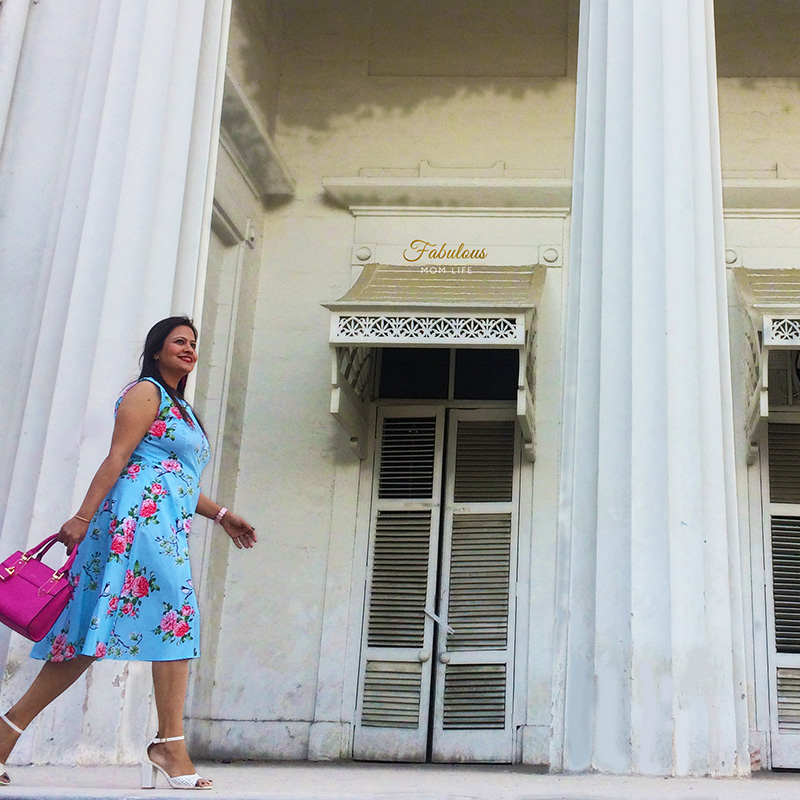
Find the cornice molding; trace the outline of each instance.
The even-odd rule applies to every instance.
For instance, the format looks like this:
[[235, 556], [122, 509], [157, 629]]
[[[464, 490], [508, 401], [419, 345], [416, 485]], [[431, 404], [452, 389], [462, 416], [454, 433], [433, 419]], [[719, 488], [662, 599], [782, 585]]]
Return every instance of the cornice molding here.
[[[766, 210], [783, 212], [793, 209], [800, 209], [800, 179], [783, 179], [755, 178], [749, 179], [733, 178], [727, 179], [723, 178], [723, 206], [726, 213], [744, 210]], [[741, 216], [735, 212], [732, 216]]]
[[[350, 209], [355, 215], [375, 215], [410, 212], [416, 215], [456, 215], [473, 210], [494, 215], [512, 213], [516, 215], [567, 215], [571, 208], [572, 180], [567, 178], [442, 177], [438, 176], [410, 177], [328, 177], [323, 179], [323, 187], [326, 195], [339, 206]], [[800, 210], [800, 179], [732, 178], [722, 180], [724, 213], [732, 218], [752, 216], [795, 216], [795, 209]]]
[[416, 214], [423, 208], [432, 209], [431, 213], [446, 213], [455, 209], [524, 209], [529, 212], [536, 209], [549, 212], [558, 211], [564, 214], [568, 213], [571, 201], [571, 180], [566, 178], [426, 177], [331, 177], [323, 179], [324, 191], [329, 198], [342, 207], [368, 209], [375, 213], [378, 208], [413, 208]]

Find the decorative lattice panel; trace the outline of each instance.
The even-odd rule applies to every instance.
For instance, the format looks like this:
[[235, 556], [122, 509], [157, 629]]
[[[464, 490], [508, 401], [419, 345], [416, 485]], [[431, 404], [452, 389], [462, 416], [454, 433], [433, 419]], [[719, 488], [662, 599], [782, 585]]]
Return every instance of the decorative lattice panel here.
[[746, 361], [746, 365], [748, 378], [748, 386], [750, 395], [757, 390], [760, 382], [761, 360], [761, 347], [759, 342], [757, 333], [748, 316], [745, 330], [748, 346], [748, 352]]
[[796, 344], [800, 346], [800, 318], [794, 317], [765, 317], [764, 332], [764, 345], [783, 344]]
[[526, 345], [526, 354], [525, 373], [526, 381], [529, 392], [533, 395], [535, 388], [536, 330], [537, 318], [534, 310], [527, 336]]
[[343, 314], [334, 318], [334, 325], [331, 340], [335, 342], [386, 343], [405, 344], [416, 343], [465, 344], [482, 344], [493, 343], [524, 344], [524, 321], [522, 317], [470, 316], [430, 316], [424, 315]]
[[363, 347], [336, 347], [337, 363], [339, 375], [343, 381], [349, 385], [361, 400], [366, 401], [370, 399], [370, 388], [375, 352], [373, 348]]
[[446, 666], [443, 705], [443, 729], [503, 729], [505, 725], [506, 695], [506, 664], [451, 665]]
[[366, 664], [361, 725], [371, 727], [417, 728], [419, 724], [422, 670], [420, 663], [414, 663], [370, 661]]

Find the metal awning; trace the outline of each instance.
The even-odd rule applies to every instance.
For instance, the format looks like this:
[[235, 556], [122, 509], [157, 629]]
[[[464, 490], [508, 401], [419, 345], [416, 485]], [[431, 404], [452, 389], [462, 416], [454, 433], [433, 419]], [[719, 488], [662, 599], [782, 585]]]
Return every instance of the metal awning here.
[[325, 306], [332, 310], [354, 309], [367, 307], [394, 308], [462, 308], [508, 310], [522, 310], [534, 308], [539, 299], [546, 269], [540, 265], [520, 266], [466, 266], [453, 264], [436, 266], [394, 265], [373, 264], [365, 266], [359, 278], [342, 298]]
[[738, 288], [755, 324], [760, 327], [762, 315], [800, 315], [800, 269], [756, 269], [741, 267], [732, 269]]
[[504, 347], [525, 346], [527, 320], [540, 299], [547, 268], [541, 265], [519, 266], [448, 266], [368, 265], [348, 292], [337, 301], [324, 305], [332, 311], [330, 344], [353, 344], [389, 346], [439, 346]]
[[376, 347], [457, 347], [512, 348], [519, 352], [517, 415], [525, 440], [527, 457], [533, 458], [533, 405], [535, 309], [541, 297], [547, 268], [542, 265], [509, 266], [437, 265], [433, 266], [371, 264], [365, 266], [359, 277], [345, 295], [334, 302], [323, 304], [332, 312], [330, 338], [332, 354], [332, 385], [331, 412], [350, 433], [352, 444], [362, 458], [366, 454], [367, 404], [371, 401]]

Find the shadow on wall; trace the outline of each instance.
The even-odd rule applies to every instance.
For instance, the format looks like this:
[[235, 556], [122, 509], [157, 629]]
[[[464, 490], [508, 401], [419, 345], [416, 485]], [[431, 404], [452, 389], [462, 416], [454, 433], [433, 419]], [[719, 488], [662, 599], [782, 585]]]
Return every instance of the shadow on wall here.
[[[279, 100], [281, 125], [289, 129], [323, 133], [378, 119], [400, 119], [421, 112], [422, 121], [463, 105], [463, 119], [451, 120], [453, 124], [470, 122], [468, 115], [489, 115], [499, 100], [518, 101], [522, 108], [536, 107], [536, 101], [575, 85], [579, 0], [420, 0], [234, 0], [228, 62], [262, 115], [266, 130], [273, 136]], [[773, 0], [715, 0], [718, 67], [720, 78], [740, 78], [739, 86], [757, 93], [761, 88], [759, 77], [787, 78], [800, 90], [800, 6], [793, 3], [777, 3]], [[562, 103], [541, 103], [541, 115], [558, 114], [557, 123], [564, 124]]]
[[[265, 116], [270, 134], [274, 129], [278, 101], [282, 127], [324, 133], [360, 122], [408, 117], [413, 114], [436, 116], [457, 100], [464, 106], [462, 119], [449, 120], [451, 124], [470, 123], [469, 114], [491, 115], [493, 103], [503, 97], [530, 108], [532, 96], [544, 97], [567, 87], [573, 105], [578, 12], [578, 0], [503, 0], [487, 4], [484, 0], [399, 0], [259, 0], [234, 0], [229, 59], [249, 96], [256, 101]], [[282, 26], [282, 35], [276, 35], [276, 25]]]
[[715, 25], [718, 77], [723, 78], [739, 78], [739, 87], [757, 92], [763, 87], [758, 78], [788, 78], [796, 90], [800, 88], [800, 5], [796, 2], [777, 2], [773, 0], [715, 0]]

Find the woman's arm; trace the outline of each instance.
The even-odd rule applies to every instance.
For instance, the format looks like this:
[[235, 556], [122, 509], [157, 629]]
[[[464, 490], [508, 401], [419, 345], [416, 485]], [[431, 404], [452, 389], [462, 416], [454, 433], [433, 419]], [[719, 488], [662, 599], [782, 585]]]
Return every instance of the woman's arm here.
[[158, 413], [160, 402], [159, 389], [151, 381], [143, 381], [133, 386], [124, 396], [118, 409], [109, 452], [94, 476], [84, 499], [76, 515], [63, 524], [59, 532], [59, 540], [67, 546], [68, 554], [86, 537], [89, 522], [127, 464], [134, 449], [146, 434]]
[[[255, 529], [243, 518], [231, 511], [226, 511], [220, 522], [223, 528], [233, 541], [237, 548], [251, 548], [257, 541]], [[223, 507], [201, 493], [197, 505], [197, 513], [210, 519], [215, 519]]]

